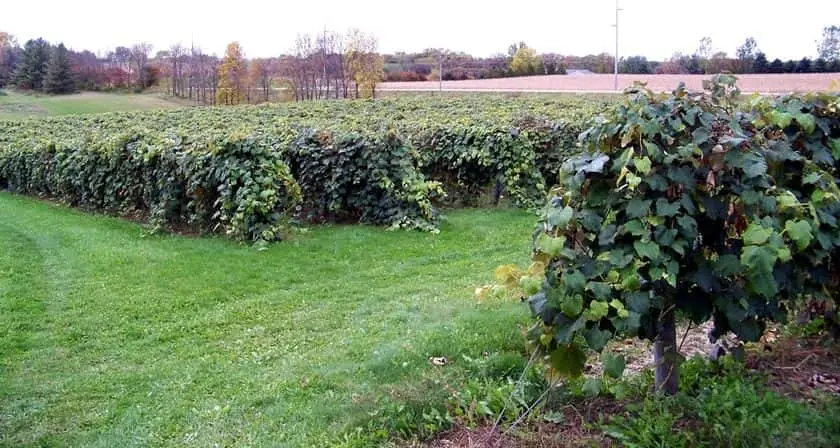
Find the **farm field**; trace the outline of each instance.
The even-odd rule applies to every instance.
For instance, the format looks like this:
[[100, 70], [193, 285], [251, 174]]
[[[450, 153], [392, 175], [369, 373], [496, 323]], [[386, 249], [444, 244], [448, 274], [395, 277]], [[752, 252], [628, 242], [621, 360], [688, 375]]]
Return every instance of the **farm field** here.
[[23, 94], [6, 90], [0, 96], [0, 120], [19, 119], [35, 117], [127, 111], [160, 109], [178, 107], [179, 103], [162, 97], [150, 94], [127, 94], [88, 92], [67, 95], [53, 96], [34, 94]]
[[[529, 244], [518, 236], [532, 228], [533, 216], [517, 210], [466, 210], [449, 213], [440, 235], [418, 232], [392, 232], [368, 226], [323, 226], [262, 252], [222, 239], [199, 239], [176, 236], [145, 236], [140, 225], [88, 214], [4, 193], [0, 196], [0, 429], [0, 446], [331, 446], [339, 433], [372, 420], [368, 412], [388, 410], [390, 401], [409, 405], [443, 401], [448, 392], [433, 384], [441, 380], [456, 387], [476, 372], [461, 356], [477, 358], [487, 351], [490, 360], [518, 359], [523, 348], [516, 324], [526, 321], [527, 310], [516, 302], [475, 302], [473, 288], [489, 280], [496, 265], [505, 260], [526, 258]], [[455, 362], [442, 368], [428, 363], [429, 356], [443, 356]]]
[[[587, 92], [599, 93], [613, 91], [614, 83], [614, 75], [600, 74], [574, 76], [570, 75], [555, 75], [456, 81], [444, 81], [442, 85], [445, 91], [488, 91]], [[838, 90], [838, 86], [832, 87], [832, 82], [840, 82], [840, 73], [826, 73], [824, 74], [780, 74], [766, 75], [752, 74], [738, 75], [738, 84], [743, 92], [777, 93], [821, 91]], [[623, 89], [630, 86], [636, 81], [645, 81], [650, 89], [657, 91], [671, 91], [681, 82], [685, 82], [688, 88], [694, 90], [702, 90], [702, 81], [711, 77], [708, 75], [619, 75], [619, 88]], [[425, 82], [385, 82], [378, 88], [383, 91], [431, 91], [438, 90], [440, 86], [436, 80]]]

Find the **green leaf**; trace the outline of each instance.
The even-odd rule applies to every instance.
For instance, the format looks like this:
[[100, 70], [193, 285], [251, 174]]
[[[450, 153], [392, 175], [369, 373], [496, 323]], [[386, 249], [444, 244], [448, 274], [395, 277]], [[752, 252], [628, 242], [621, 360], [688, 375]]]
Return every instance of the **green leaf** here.
[[778, 195], [776, 198], [778, 206], [782, 209], [791, 208], [797, 207], [801, 205], [800, 203], [794, 194], [788, 191], [784, 191], [783, 193]]
[[581, 376], [584, 370], [587, 358], [586, 353], [577, 346], [573, 344], [567, 345], [560, 345], [549, 355], [549, 362], [552, 368], [560, 375], [573, 378]]
[[598, 301], [592, 301], [590, 304], [588, 309], [584, 312], [584, 316], [586, 320], [591, 321], [596, 321], [602, 318], [607, 316], [609, 312], [609, 306], [606, 302]]
[[558, 256], [561, 252], [565, 245], [566, 240], [566, 236], [554, 237], [550, 237], [544, 234], [540, 238], [538, 242], [539, 250], [548, 254], [554, 257]]
[[785, 230], [790, 238], [795, 242], [799, 250], [803, 250], [809, 246], [813, 238], [811, 227], [808, 221], [800, 220], [792, 221], [790, 220], [785, 223]]
[[599, 352], [606, 346], [607, 342], [611, 339], [612, 335], [609, 331], [601, 330], [596, 326], [594, 326], [585, 334], [585, 338], [589, 347], [593, 350]]
[[693, 142], [696, 145], [700, 145], [706, 142], [710, 139], [711, 135], [710, 131], [706, 128], [700, 127], [695, 130], [692, 134]]
[[632, 198], [627, 204], [626, 209], [626, 213], [629, 219], [640, 218], [647, 215], [650, 209], [652, 202], [651, 200], [641, 200], [637, 198]]
[[634, 291], [638, 290], [641, 286], [641, 281], [639, 276], [637, 272], [632, 271], [625, 274], [622, 279], [621, 285], [621, 289], [627, 291]]
[[602, 382], [599, 378], [591, 377], [587, 378], [583, 385], [581, 390], [586, 397], [591, 398], [597, 397], [601, 392], [602, 386]]
[[542, 283], [541, 279], [528, 276], [523, 276], [520, 280], [520, 284], [526, 296], [531, 296], [535, 294], [540, 290]]
[[648, 157], [644, 157], [640, 159], [634, 159], [634, 165], [636, 169], [640, 174], [644, 175], [648, 175], [651, 171], [652, 163]]
[[742, 268], [738, 257], [733, 254], [726, 254], [719, 257], [717, 261], [712, 262], [712, 270], [720, 277], [727, 277], [741, 272]]
[[638, 219], [634, 219], [624, 224], [623, 228], [624, 232], [627, 232], [634, 236], [644, 236], [650, 232], [642, 221]]
[[649, 156], [654, 157], [654, 160], [655, 159], [661, 156], [662, 152], [662, 150], [656, 145], [648, 141], [644, 141], [644, 146]]
[[741, 237], [745, 245], [760, 245], [766, 243], [773, 232], [772, 229], [765, 228], [755, 223], [751, 223]]
[[605, 374], [613, 378], [621, 378], [626, 367], [626, 361], [624, 357], [619, 355], [614, 355], [610, 353], [603, 353], [601, 357], [603, 369]]
[[654, 242], [648, 242], [636, 241], [634, 244], [634, 248], [637, 254], [641, 257], [647, 258], [651, 260], [655, 260], [659, 258], [660, 252], [660, 248], [658, 244]]
[[789, 113], [782, 112], [775, 110], [768, 113], [768, 121], [775, 126], [783, 129], [787, 127], [791, 124], [794, 117]]
[[794, 116], [794, 118], [801, 128], [808, 134], [813, 133], [816, 127], [816, 121], [813, 115], [806, 113], [799, 113]]
[[744, 246], [741, 257], [741, 263], [754, 273], [771, 275], [778, 256], [778, 250], [767, 246]]
[[656, 211], [659, 216], [665, 216], [669, 217], [677, 214], [681, 206], [680, 202], [676, 202], [670, 203], [667, 199], [661, 198], [656, 201]]
[[643, 315], [648, 313], [650, 305], [650, 292], [647, 291], [643, 292], [634, 292], [626, 295], [626, 302], [627, 306], [630, 310]]
[[560, 307], [562, 312], [567, 316], [571, 318], [577, 317], [582, 311], [583, 307], [583, 300], [582, 295], [576, 294], [574, 295], [569, 295], [565, 296], [562, 302]]
[[840, 159], [840, 139], [829, 139], [828, 142], [829, 146], [831, 149], [835, 160], [836, 160]]
[[636, 188], [641, 184], [642, 178], [632, 173], [627, 173], [626, 177], [627, 183], [631, 190], [637, 189]]
[[560, 210], [554, 209], [550, 215], [549, 214], [548, 222], [550, 226], [557, 227], [562, 229], [566, 229], [574, 214], [574, 210], [570, 206], [566, 206]]
[[612, 288], [609, 284], [600, 282], [589, 282], [586, 286], [587, 290], [591, 291], [595, 298], [603, 300], [608, 299], [612, 294]]
[[784, 263], [789, 261], [792, 259], [792, 255], [790, 250], [787, 246], [783, 248], [778, 250], [778, 254], [777, 255], [779, 260]]
[[[802, 181], [802, 183], [807, 185], [812, 184], [816, 184], [819, 179], [821, 178], [821, 174], [817, 172], [812, 172], [804, 177]], [[838, 158], [836, 154], [834, 158]]]
[[580, 292], [584, 290], [586, 283], [586, 278], [582, 272], [576, 270], [572, 272], [564, 274], [562, 277], [562, 281], [568, 291], [575, 292]]
[[767, 164], [765, 158], [761, 155], [755, 152], [749, 152], [744, 157], [744, 164], [743, 169], [747, 178], [757, 177], [763, 175], [767, 172]]

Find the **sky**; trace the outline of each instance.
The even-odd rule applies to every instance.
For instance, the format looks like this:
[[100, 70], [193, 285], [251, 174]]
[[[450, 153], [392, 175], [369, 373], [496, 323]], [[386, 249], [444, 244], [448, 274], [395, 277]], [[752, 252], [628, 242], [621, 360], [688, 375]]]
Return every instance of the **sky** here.
[[[512, 42], [524, 41], [539, 52], [580, 55], [615, 51], [615, 0], [484, 0], [400, 0], [382, 1], [360, 0], [314, 0], [302, 1], [276, 0], [223, 2], [219, 0], [144, 0], [139, 2], [40, 0], [34, 15], [32, 2], [4, 1], [0, 11], [0, 29], [16, 36], [21, 44], [30, 38], [42, 37], [51, 42], [63, 42], [70, 48], [103, 53], [116, 46], [148, 41], [159, 51], [179, 42], [188, 46], [192, 42], [208, 53], [222, 54], [228, 41], [240, 41], [248, 57], [268, 57], [290, 52], [298, 33], [319, 33], [326, 29], [342, 32], [354, 27], [377, 36], [381, 53], [443, 47], [482, 57], [504, 52]], [[753, 36], [769, 58], [794, 59], [814, 57], [823, 26], [840, 24], [840, 0], [798, 0], [794, 2], [774, 0], [620, 0], [619, 33], [619, 55], [643, 55], [660, 61], [676, 52], [693, 53], [702, 37], [711, 37], [715, 51], [725, 51], [731, 56], [747, 36]]]

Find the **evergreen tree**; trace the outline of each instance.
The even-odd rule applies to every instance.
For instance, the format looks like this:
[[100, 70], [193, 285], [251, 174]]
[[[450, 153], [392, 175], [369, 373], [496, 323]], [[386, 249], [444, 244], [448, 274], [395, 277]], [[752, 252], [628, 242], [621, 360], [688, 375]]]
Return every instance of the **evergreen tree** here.
[[797, 67], [797, 62], [793, 60], [789, 60], [785, 62], [784, 62], [782, 71], [779, 73], [793, 73], [796, 71]]
[[784, 73], [785, 69], [785, 65], [784, 64], [780, 59], [776, 58], [770, 63], [769, 68], [769, 73], [777, 74], [780, 73]]
[[57, 94], [68, 93], [72, 93], [75, 89], [75, 84], [72, 75], [67, 50], [63, 43], [55, 47], [48, 62], [44, 84], [44, 90], [49, 93]]
[[812, 70], [812, 64], [810, 59], [806, 57], [805, 56], [797, 65], [795, 71], [797, 73], [810, 73]]
[[43, 86], [43, 81], [46, 74], [46, 67], [49, 56], [49, 45], [44, 39], [41, 38], [27, 41], [21, 53], [19, 62], [14, 75], [14, 81], [18, 88], [37, 90], [41, 90]]
[[768, 65], [768, 61], [765, 54], [762, 52], [758, 52], [755, 57], [753, 65], [753, 73], [767, 73], [769, 69]]
[[828, 63], [825, 59], [821, 58], [819, 58], [814, 61], [813, 68], [813, 72], [818, 73], [824, 73], [828, 71]]

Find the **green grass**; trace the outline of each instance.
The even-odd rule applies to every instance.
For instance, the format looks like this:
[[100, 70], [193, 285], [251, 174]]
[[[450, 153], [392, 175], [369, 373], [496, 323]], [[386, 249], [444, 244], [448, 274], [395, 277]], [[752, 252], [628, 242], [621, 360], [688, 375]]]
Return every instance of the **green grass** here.
[[756, 447], [782, 447], [805, 446], [812, 448], [840, 446], [840, 426], [837, 422], [837, 416], [840, 411], [840, 398], [818, 393], [815, 400], [799, 401], [778, 394], [768, 387], [769, 380], [767, 376], [748, 371], [744, 365], [726, 357], [720, 365], [701, 359], [693, 359], [684, 364], [681, 379], [681, 393], [673, 397], [648, 395], [636, 404], [629, 406], [627, 416], [614, 416], [611, 422], [600, 427], [623, 446], [642, 447], [692, 447], [703, 446]]
[[[493, 300], [481, 304], [473, 298], [474, 287], [491, 281], [493, 268], [502, 263], [526, 260], [533, 217], [517, 210], [469, 210], [450, 213], [439, 234], [387, 230], [365, 226], [320, 226], [261, 252], [220, 238], [191, 238], [172, 235], [145, 236], [141, 226], [114, 218], [89, 214], [0, 192], [0, 446], [315, 446], [331, 444], [336, 434], [367, 424], [384, 401], [440, 404], [444, 383], [457, 388], [473, 374], [461, 355], [504, 359], [521, 350], [522, 340], [516, 325], [528, 319], [524, 305]], [[427, 362], [430, 356], [445, 356], [453, 362], [442, 368]]]
[[68, 95], [57, 95], [25, 94], [13, 91], [3, 90], [4, 95], [0, 95], [0, 119], [21, 119], [31, 117], [76, 114], [83, 114], [123, 111], [148, 110], [178, 107], [178, 103], [153, 94], [131, 94], [88, 92]]

